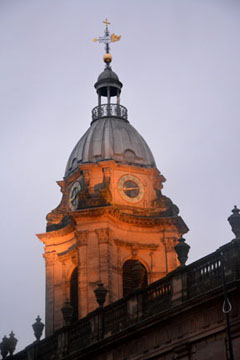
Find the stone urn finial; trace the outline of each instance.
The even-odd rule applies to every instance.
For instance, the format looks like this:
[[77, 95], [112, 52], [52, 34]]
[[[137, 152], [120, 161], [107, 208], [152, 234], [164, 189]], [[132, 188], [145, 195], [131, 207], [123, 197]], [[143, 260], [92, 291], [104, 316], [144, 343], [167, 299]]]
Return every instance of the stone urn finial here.
[[190, 249], [190, 247], [186, 242], [185, 244], [185, 240], [182, 236], [179, 240], [178, 238], [178, 244], [174, 247], [176, 252], [178, 256], [178, 258], [182, 266], [184, 266], [188, 258], [188, 254]]
[[232, 213], [228, 218], [228, 220], [231, 226], [232, 230], [236, 237], [236, 239], [240, 239], [240, 208], [239, 210], [235, 204], [233, 211], [232, 209]]
[[8, 342], [9, 348], [9, 352], [11, 357], [12, 356], [16, 348], [16, 345], [18, 341], [15, 337], [15, 335], [12, 330], [11, 333], [10, 332]]
[[10, 340], [6, 337], [8, 336], [4, 336], [2, 339], [2, 342], [0, 343], [0, 347], [2, 358], [4, 360], [5, 360], [8, 354], [9, 350], [9, 346], [8, 341]]
[[64, 304], [64, 305], [61, 310], [62, 312], [62, 313], [66, 326], [69, 326], [71, 324], [73, 315], [74, 309], [69, 300], [70, 299], [66, 299], [65, 303]]
[[100, 281], [98, 284], [97, 288], [94, 291], [96, 298], [97, 301], [100, 307], [101, 308], [102, 308], [104, 304], [106, 299], [106, 295], [108, 291], [107, 290], [104, 286], [104, 284]]
[[40, 341], [40, 337], [41, 338], [44, 327], [44, 325], [41, 321], [41, 319], [39, 315], [38, 315], [36, 319], [36, 321], [32, 326], [34, 333], [35, 336], [37, 341]]

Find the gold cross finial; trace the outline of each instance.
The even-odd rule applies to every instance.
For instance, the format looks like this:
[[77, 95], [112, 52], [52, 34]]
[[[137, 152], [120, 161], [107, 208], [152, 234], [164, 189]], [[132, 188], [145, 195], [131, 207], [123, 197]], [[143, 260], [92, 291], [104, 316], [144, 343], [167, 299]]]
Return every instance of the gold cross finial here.
[[105, 20], [103, 22], [106, 26], [106, 27], [111, 24], [106, 17]]
[[[110, 34], [108, 27], [108, 25], [112, 24], [109, 22], [107, 18], [102, 22], [106, 25], [106, 27], [104, 32], [104, 36], [99, 36], [101, 37], [95, 38], [92, 40], [95, 42], [104, 43], [106, 47], [105, 46], [106, 54], [109, 54], [110, 48], [109, 44], [113, 42], [119, 41], [121, 39], [121, 35], [117, 35], [113, 33], [111, 34]], [[111, 61], [110, 59], [109, 63]], [[106, 62], [105, 59], [104, 61]], [[109, 57], [108, 58], [109, 60]]]

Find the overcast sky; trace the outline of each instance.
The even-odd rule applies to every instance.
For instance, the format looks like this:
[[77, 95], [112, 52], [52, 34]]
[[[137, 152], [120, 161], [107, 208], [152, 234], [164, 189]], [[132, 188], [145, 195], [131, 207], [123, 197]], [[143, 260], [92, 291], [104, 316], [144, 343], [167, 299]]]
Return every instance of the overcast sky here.
[[31, 326], [38, 314], [44, 319], [45, 283], [45, 265], [42, 257], [43, 247], [34, 234], [45, 232], [45, 216], [59, 204], [61, 193], [55, 181], [62, 179], [67, 161], [73, 147], [89, 126], [91, 119], [91, 110], [97, 103], [97, 97], [93, 86], [104, 65], [102, 61], [103, 46], [92, 42], [93, 37], [103, 35], [104, 27], [102, 20], [107, 16], [112, 24], [109, 31], [122, 35], [122, 41], [112, 44], [113, 66], [123, 84], [121, 103], [128, 108], [130, 122], [143, 136], [153, 152], [158, 168], [167, 179], [163, 191], [180, 207], [180, 214], [190, 229], [186, 238], [191, 247], [189, 263], [213, 251], [233, 238], [227, 219], [234, 205], [240, 206], [240, 168], [239, 164], [240, 146], [240, 48], [239, 44], [240, 24], [240, 2], [231, 0], [154, 0], [103, 1], [95, 0], [0, 0], [0, 38], [1, 54], [0, 59], [1, 179], [0, 313], [0, 337], [13, 330], [19, 340], [17, 351], [34, 340]]

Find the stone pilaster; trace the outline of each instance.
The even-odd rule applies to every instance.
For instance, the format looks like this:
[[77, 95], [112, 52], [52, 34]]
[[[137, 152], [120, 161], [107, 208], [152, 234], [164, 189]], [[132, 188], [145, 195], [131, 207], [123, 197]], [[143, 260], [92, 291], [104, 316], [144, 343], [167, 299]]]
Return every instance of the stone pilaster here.
[[42, 256], [45, 258], [46, 272], [46, 302], [45, 323], [45, 330], [46, 336], [47, 336], [51, 335], [54, 331], [54, 307], [55, 303], [54, 284], [54, 264], [56, 260], [56, 253], [55, 251], [53, 252], [47, 252]]
[[88, 231], [77, 231], [75, 234], [77, 239], [78, 253], [78, 306], [79, 318], [86, 316], [88, 312], [88, 266], [87, 257], [88, 235]]
[[105, 287], [107, 288], [109, 292], [108, 291], [109, 302], [113, 301], [112, 300], [112, 275], [111, 277], [112, 271], [111, 251], [110, 248], [110, 230], [107, 228], [102, 228], [94, 230], [96, 233], [98, 238], [99, 250], [99, 279], [103, 282]]

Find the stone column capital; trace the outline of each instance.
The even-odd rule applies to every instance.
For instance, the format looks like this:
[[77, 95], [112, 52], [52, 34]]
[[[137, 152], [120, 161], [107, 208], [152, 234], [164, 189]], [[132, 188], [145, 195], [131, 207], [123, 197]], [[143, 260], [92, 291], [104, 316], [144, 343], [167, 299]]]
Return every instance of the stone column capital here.
[[88, 232], [89, 234], [88, 230], [84, 231], [77, 231], [75, 232], [76, 240], [78, 246], [86, 246], [87, 244], [88, 236]]
[[97, 234], [99, 244], [105, 243], [109, 243], [110, 233], [110, 229], [108, 228], [98, 228], [100, 229], [95, 229], [95, 233]]
[[43, 254], [44, 260], [45, 258], [46, 265], [53, 265], [56, 260], [57, 257], [56, 252], [57, 251], [51, 251], [53, 252], [47, 252]]

